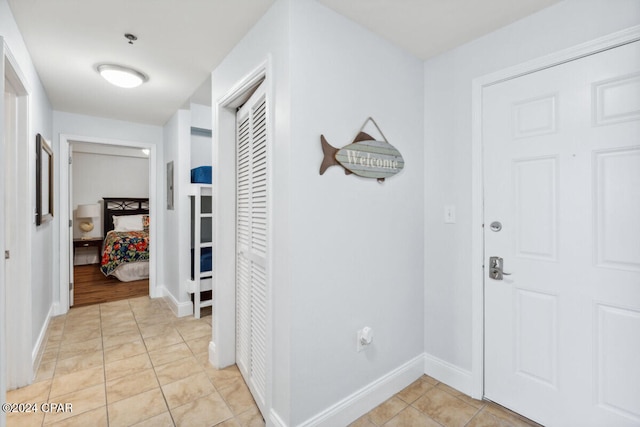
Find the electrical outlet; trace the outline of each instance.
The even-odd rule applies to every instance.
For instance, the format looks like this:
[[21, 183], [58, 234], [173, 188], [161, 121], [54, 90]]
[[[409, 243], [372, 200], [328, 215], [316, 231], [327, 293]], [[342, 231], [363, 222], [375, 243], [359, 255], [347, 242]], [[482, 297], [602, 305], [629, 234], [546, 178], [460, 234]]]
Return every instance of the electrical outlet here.
[[373, 337], [373, 330], [369, 327], [365, 327], [362, 329], [357, 331], [357, 352], [361, 352], [363, 350], [372, 343]]

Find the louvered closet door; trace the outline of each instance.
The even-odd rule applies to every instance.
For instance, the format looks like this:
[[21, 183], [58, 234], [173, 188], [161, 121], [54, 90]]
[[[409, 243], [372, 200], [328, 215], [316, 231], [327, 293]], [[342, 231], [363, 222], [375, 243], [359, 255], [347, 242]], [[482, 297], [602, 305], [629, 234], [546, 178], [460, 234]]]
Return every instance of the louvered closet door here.
[[259, 407], [264, 413], [266, 381], [266, 339], [267, 251], [267, 135], [266, 102], [264, 89], [261, 85], [237, 113], [237, 196], [236, 313], [236, 358], [237, 364]]

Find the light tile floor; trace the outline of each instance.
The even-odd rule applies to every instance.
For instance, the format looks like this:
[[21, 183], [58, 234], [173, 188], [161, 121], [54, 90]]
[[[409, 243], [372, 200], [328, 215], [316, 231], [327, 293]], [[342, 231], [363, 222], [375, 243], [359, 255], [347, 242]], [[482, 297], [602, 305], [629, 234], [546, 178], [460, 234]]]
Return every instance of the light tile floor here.
[[196, 320], [192, 317], [176, 318], [164, 301], [144, 297], [71, 309], [67, 315], [53, 318], [50, 323], [44, 354], [34, 384], [7, 393], [7, 402], [62, 403], [72, 403], [72, 412], [47, 413], [7, 414], [8, 426], [164, 426], [216, 426], [225, 427], [264, 426], [264, 422], [249, 391], [236, 366], [217, 371], [208, 363], [208, 345], [211, 338], [211, 315]]
[[521, 416], [492, 403], [473, 399], [466, 395], [426, 375], [424, 375], [406, 388], [354, 422], [348, 427], [443, 427], [539, 427], [539, 425]]
[[[211, 338], [211, 314], [196, 320], [192, 317], [176, 318], [163, 300], [143, 297], [71, 309], [67, 315], [53, 318], [48, 329], [46, 346], [35, 382], [31, 385], [7, 393], [7, 402], [19, 402], [72, 404], [72, 412], [7, 414], [7, 426], [148, 426], [152, 427], [183, 426], [252, 427], [265, 424], [236, 366], [217, 371], [208, 363], [208, 345]], [[537, 424], [490, 403], [475, 400], [425, 375], [397, 394], [353, 423], [349, 427], [467, 426], [531, 427]]]

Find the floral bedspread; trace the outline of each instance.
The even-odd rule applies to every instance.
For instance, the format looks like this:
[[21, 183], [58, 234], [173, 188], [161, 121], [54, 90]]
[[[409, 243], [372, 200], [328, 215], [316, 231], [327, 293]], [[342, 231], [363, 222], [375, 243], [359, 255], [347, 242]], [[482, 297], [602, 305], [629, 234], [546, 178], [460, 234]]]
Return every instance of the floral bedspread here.
[[104, 243], [101, 265], [101, 270], [105, 276], [109, 276], [120, 266], [127, 263], [136, 262], [148, 262], [149, 258], [149, 233], [146, 231], [137, 231], [117, 232], [112, 230], [107, 233]]

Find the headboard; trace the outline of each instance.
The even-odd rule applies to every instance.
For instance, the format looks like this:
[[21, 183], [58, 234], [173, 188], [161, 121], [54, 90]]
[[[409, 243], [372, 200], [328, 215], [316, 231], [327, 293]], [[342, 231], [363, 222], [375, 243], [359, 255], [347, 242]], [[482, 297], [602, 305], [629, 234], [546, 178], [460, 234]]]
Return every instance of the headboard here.
[[142, 214], [149, 214], [149, 198], [103, 198], [103, 230], [105, 237], [108, 231], [113, 230], [114, 226], [113, 221], [113, 216], [133, 215]]

